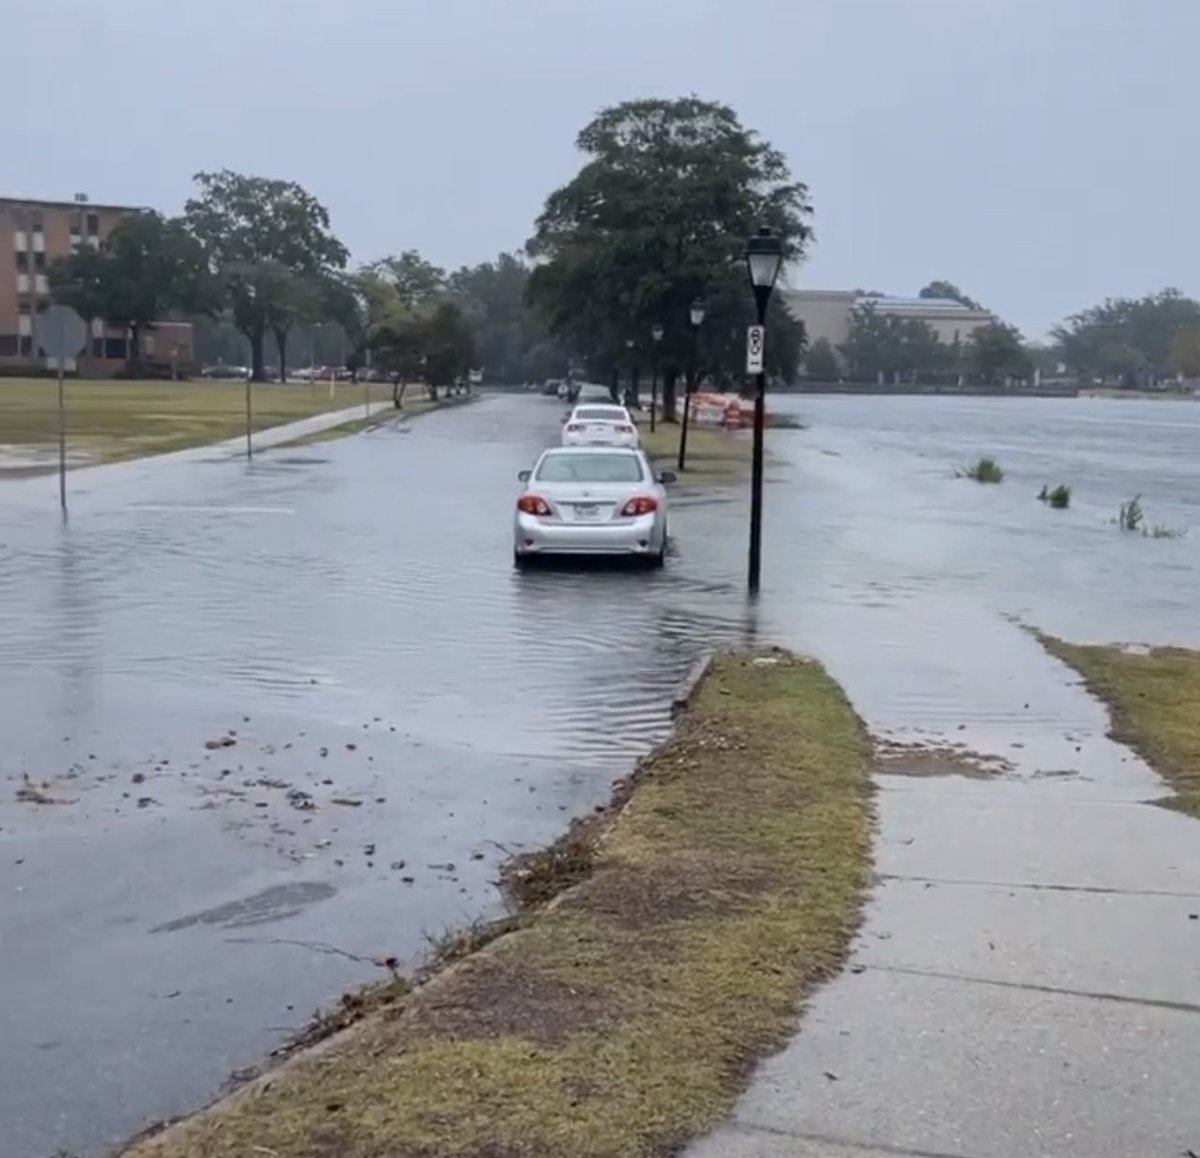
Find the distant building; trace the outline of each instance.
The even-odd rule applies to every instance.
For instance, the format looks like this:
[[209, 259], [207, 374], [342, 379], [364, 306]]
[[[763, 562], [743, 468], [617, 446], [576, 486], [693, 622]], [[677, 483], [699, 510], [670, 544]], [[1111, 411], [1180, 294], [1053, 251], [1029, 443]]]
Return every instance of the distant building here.
[[859, 306], [870, 302], [880, 314], [923, 321], [931, 327], [942, 343], [966, 342], [975, 330], [992, 323], [997, 319], [989, 311], [971, 308], [951, 299], [886, 296], [865, 296], [852, 291], [812, 290], [784, 290], [783, 297], [790, 314], [805, 325], [810, 345], [824, 337], [836, 351], [848, 339], [852, 311]]
[[[96, 249], [121, 218], [144, 210], [136, 207], [93, 204], [80, 194], [72, 201], [45, 201], [0, 196], [0, 368], [33, 369], [45, 364], [34, 342], [34, 316], [50, 302], [48, 267], [56, 260], [88, 246]], [[85, 376], [108, 377], [125, 367], [129, 350], [129, 334], [122, 328], [105, 325], [101, 319], [89, 319], [91, 326], [88, 348], [82, 353], [74, 369]], [[172, 362], [185, 367], [193, 360], [193, 336], [191, 324], [163, 321], [142, 335], [142, 357], [147, 361]]]

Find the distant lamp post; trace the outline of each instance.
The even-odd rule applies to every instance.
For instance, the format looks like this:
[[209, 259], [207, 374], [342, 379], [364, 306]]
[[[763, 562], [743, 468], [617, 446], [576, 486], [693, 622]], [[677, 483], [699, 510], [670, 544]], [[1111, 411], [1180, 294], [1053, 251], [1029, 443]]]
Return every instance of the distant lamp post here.
[[[251, 460], [253, 456], [252, 435], [252, 389], [254, 370], [253, 364], [250, 372], [246, 377], [245, 386], [246, 450], [247, 459]], [[246, 295], [253, 309], [256, 300], [256, 286], [248, 285], [245, 290]], [[252, 364], [254, 362], [252, 350]]]
[[689, 311], [689, 319], [692, 331], [690, 361], [685, 387], [685, 398], [677, 464], [678, 470], [682, 472], [686, 469], [686, 455], [692, 397], [698, 370], [699, 334], [705, 318], [706, 308], [702, 298], [697, 297], [692, 301]]
[[760, 588], [763, 487], [763, 472], [766, 378], [764, 357], [765, 347], [765, 326], [769, 301], [783, 261], [783, 246], [781, 240], [764, 227], [747, 242], [745, 255], [749, 280], [753, 291], [757, 314], [757, 326], [749, 332], [747, 343], [747, 372], [756, 374], [753, 436], [748, 586], [750, 592], [755, 595]]
[[651, 335], [653, 343], [653, 351], [650, 420], [650, 430], [652, 434], [656, 429], [656, 416], [658, 393], [659, 361], [659, 348], [665, 332], [664, 327], [660, 324], [654, 324], [651, 328]]
[[631, 337], [624, 340], [629, 359], [628, 363], [629, 383], [624, 394], [625, 405], [631, 410], [636, 408], [637, 400], [635, 393], [634, 374], [634, 352], [635, 340]]

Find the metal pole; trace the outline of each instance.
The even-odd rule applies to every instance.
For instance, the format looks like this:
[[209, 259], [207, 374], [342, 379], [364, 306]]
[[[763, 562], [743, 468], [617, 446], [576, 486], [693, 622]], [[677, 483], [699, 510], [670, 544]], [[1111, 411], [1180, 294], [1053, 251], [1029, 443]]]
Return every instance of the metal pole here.
[[656, 416], [658, 393], [658, 359], [656, 353], [653, 361], [652, 368], [651, 403], [650, 410], [650, 432], [654, 433], [656, 429]]
[[370, 418], [370, 387], [369, 378], [364, 371], [363, 384], [364, 414], [364, 418]]
[[67, 519], [66, 474], [66, 423], [64, 374], [63, 365], [64, 357], [62, 352], [65, 346], [65, 326], [60, 320], [60, 330], [59, 355], [57, 359], [57, 386], [59, 453], [59, 481], [60, 503], [63, 519]]
[[[750, 593], [756, 595], [760, 589], [763, 488], [764, 437], [766, 376], [765, 371], [760, 371], [756, 377], [752, 458], [750, 532], [748, 559], [748, 586]], [[758, 301], [758, 325], [765, 325], [766, 299]]]
[[253, 452], [252, 443], [252, 374], [246, 378], [245, 391], [246, 435], [246, 455], [248, 460], [252, 459]]
[[690, 363], [685, 383], [685, 403], [680, 438], [677, 467], [680, 472], [686, 470], [686, 455], [693, 385], [698, 359], [698, 344], [699, 326], [692, 325], [692, 343]]

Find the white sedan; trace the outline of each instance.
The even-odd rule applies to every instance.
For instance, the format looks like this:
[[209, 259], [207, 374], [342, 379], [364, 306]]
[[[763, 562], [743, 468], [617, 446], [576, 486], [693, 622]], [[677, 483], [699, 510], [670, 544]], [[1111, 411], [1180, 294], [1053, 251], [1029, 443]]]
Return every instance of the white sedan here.
[[525, 486], [516, 503], [513, 528], [514, 564], [519, 568], [546, 556], [603, 556], [636, 559], [658, 568], [664, 564], [668, 540], [667, 497], [664, 485], [675, 480], [673, 472], [658, 473], [641, 450], [615, 447], [569, 447], [544, 450], [533, 469], [518, 474]]
[[636, 425], [627, 408], [616, 404], [585, 403], [577, 405], [564, 422], [561, 441], [564, 447], [577, 446], [614, 446], [635, 449], [639, 446], [639, 437]]

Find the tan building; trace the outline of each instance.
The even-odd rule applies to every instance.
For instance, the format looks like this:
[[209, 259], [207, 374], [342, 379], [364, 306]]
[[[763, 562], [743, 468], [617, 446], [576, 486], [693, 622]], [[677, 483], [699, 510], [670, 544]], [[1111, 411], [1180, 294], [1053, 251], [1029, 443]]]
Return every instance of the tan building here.
[[971, 308], [951, 299], [884, 296], [864, 296], [851, 291], [805, 290], [786, 290], [783, 295], [790, 314], [805, 325], [810, 345], [823, 337], [837, 350], [848, 338], [852, 311], [858, 306], [870, 302], [882, 314], [923, 321], [932, 328], [939, 341], [950, 345], [957, 341], [965, 343], [974, 331], [997, 320], [990, 312]]
[[[0, 197], [0, 368], [33, 369], [47, 364], [34, 341], [34, 316], [50, 302], [48, 269], [56, 259], [67, 256], [85, 246], [97, 247], [124, 215], [143, 211], [136, 207], [93, 204], [80, 194], [72, 201], [45, 201]], [[126, 366], [129, 344], [127, 331], [91, 319], [89, 343], [76, 364], [68, 363], [67, 368], [86, 376], [107, 377]], [[192, 362], [193, 337], [190, 323], [162, 322], [142, 337], [142, 355], [147, 361], [175, 362], [184, 367]]]

